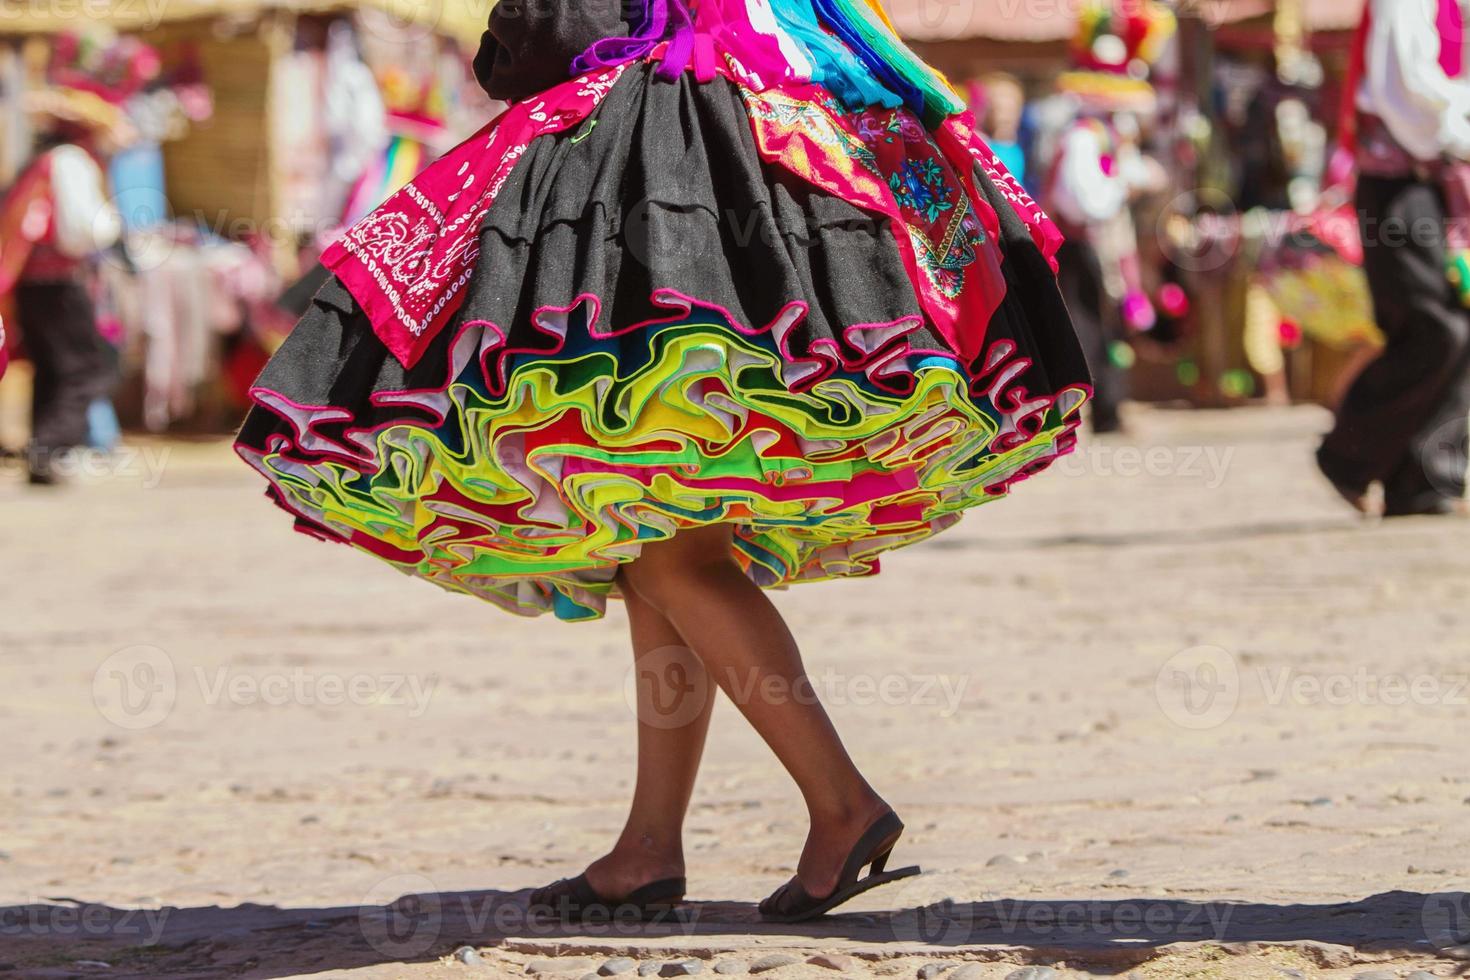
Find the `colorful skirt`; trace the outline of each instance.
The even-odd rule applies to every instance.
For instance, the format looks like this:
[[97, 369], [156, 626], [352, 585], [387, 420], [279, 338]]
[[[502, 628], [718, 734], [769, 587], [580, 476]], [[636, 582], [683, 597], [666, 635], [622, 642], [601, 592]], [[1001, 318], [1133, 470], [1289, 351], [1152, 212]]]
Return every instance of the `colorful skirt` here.
[[720, 522], [734, 525], [734, 559], [762, 587], [876, 573], [881, 552], [925, 539], [1069, 451], [1089, 387], [1087, 369], [1054, 280], [1055, 230], [959, 115], [931, 130], [904, 108], [847, 109], [810, 82], [754, 91], [726, 71], [709, 81], [658, 79], [647, 62], [596, 71], [515, 107], [358, 225], [325, 258], [334, 275], [259, 379], [236, 447], [303, 531], [370, 552], [405, 572], [519, 613], [579, 620], [601, 616], [621, 564], [683, 529]]

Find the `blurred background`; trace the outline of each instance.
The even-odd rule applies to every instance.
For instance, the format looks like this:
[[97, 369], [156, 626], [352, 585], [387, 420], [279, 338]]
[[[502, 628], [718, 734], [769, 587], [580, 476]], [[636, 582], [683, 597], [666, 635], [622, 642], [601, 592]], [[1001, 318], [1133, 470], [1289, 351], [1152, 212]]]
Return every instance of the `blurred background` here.
[[[25, 217], [25, 177], [48, 147], [81, 144], [97, 163], [116, 218], [77, 254], [106, 356], [92, 399], [91, 444], [105, 448], [125, 432], [227, 433], [244, 413], [248, 386], [320, 281], [309, 274], [324, 245], [443, 151], [479, 128], [495, 113], [468, 70], [488, 13], [483, 0], [435, 0], [421, 3], [242, 0], [126, 0], [78, 6], [7, 1], [0, 5], [0, 188], [9, 188], [7, 274], [0, 275], [0, 302], [7, 302], [36, 260], [15, 246]], [[889, 14], [914, 47], [965, 92], [1003, 159], [1079, 244], [1063, 255], [1064, 288], [1085, 329], [1100, 382], [1096, 427], [1115, 428], [1123, 399], [1202, 406], [1333, 401], [1377, 345], [1345, 172], [1333, 169], [1342, 87], [1363, 0], [1218, 0], [1191, 4], [889, 0]], [[13, 309], [7, 349], [16, 364], [0, 388], [0, 444], [13, 454], [26, 445], [30, 376]]]

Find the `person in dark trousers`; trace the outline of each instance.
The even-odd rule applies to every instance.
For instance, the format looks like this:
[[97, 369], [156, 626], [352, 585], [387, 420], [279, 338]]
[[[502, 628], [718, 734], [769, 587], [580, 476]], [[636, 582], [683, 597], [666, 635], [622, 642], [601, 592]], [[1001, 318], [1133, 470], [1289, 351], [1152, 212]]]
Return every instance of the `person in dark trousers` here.
[[1095, 382], [1090, 421], [1093, 433], [1111, 433], [1123, 429], [1122, 407], [1128, 397], [1129, 335], [1153, 330], [1158, 317], [1144, 289], [1139, 243], [1131, 205], [1138, 196], [1162, 188], [1163, 170], [1143, 153], [1140, 119], [1157, 112], [1157, 95], [1147, 76], [1176, 30], [1175, 18], [1167, 8], [1147, 0], [1140, 3], [1100, 3], [1086, 6], [1105, 16], [1081, 18], [1071, 51], [1074, 68], [1056, 79], [1056, 93], [1038, 110], [1056, 136], [1038, 148], [1041, 198], [1067, 239], [1057, 253], [1059, 284]]
[[1359, 168], [1357, 203], [1365, 251], [1364, 263], [1378, 323], [1387, 341], [1383, 353], [1353, 382], [1317, 455], [1318, 466], [1341, 495], [1359, 511], [1370, 513], [1369, 488], [1375, 481], [1383, 484], [1383, 516], [1466, 514], [1467, 418], [1470, 414], [1470, 317], [1447, 276], [1446, 187], [1458, 161], [1470, 160], [1470, 81], [1465, 80], [1464, 24], [1457, 0], [1371, 0], [1358, 34], [1347, 91], [1354, 96], [1343, 127]]
[[1060, 247], [1058, 253], [1058, 285], [1073, 320], [1074, 327], [1094, 378], [1094, 397], [1091, 404], [1090, 427], [1095, 434], [1116, 432], [1122, 429], [1121, 407], [1128, 394], [1127, 372], [1114, 361], [1111, 355], [1111, 345], [1122, 337], [1115, 306], [1110, 300], [1103, 276], [1102, 264], [1095, 247], [1083, 238], [1069, 237]]
[[93, 302], [84, 282], [75, 276], [52, 280], [33, 280], [22, 283], [16, 291], [17, 317], [34, 370], [32, 405], [32, 437], [26, 453], [30, 482], [36, 486], [57, 483], [57, 463], [61, 455], [88, 442], [88, 406], [110, 393], [113, 373], [106, 354], [105, 343], [97, 329]]
[[115, 242], [120, 229], [113, 207], [106, 200], [101, 169], [85, 148], [57, 133], [48, 138], [0, 207], [0, 234], [6, 234], [7, 253], [0, 267], [0, 288], [14, 288], [16, 326], [34, 368], [31, 439], [25, 454], [31, 484], [50, 485], [58, 482], [58, 464], [66, 453], [88, 443], [88, 406], [109, 393], [114, 378], [103, 339], [97, 331], [95, 309], [88, 286], [91, 257]]

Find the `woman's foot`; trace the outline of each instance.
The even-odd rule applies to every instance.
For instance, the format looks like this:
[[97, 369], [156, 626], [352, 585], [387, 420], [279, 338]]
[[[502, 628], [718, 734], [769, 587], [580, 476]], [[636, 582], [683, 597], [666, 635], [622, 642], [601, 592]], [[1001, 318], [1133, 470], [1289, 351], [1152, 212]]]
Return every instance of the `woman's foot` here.
[[682, 854], [656, 854], [645, 848], [628, 849], [621, 846], [590, 864], [584, 873], [589, 883], [599, 894], [615, 900], [622, 900], [640, 888], [653, 882], [684, 877], [685, 869]]
[[881, 817], [892, 810], [877, 794], [870, 792], [860, 800], [835, 812], [827, 814], [813, 814], [808, 836], [798, 865], [797, 878], [810, 896], [826, 897], [835, 890], [845, 863], [862, 835]]
[[764, 921], [788, 924], [802, 922], [818, 917], [878, 886], [920, 874], [921, 868], [913, 866], [892, 870], [886, 868], [889, 858], [903, 831], [903, 824], [892, 810], [884, 807], [854, 840], [841, 860], [835, 880], [822, 891], [811, 891], [799, 873], [758, 905]]
[[532, 914], [572, 921], [612, 919], [630, 916], [647, 920], [670, 914], [682, 901], [686, 890], [682, 856], [651, 860], [649, 854], [615, 848], [612, 852], [592, 863], [584, 873], [574, 878], [560, 880], [533, 891], [528, 903]]

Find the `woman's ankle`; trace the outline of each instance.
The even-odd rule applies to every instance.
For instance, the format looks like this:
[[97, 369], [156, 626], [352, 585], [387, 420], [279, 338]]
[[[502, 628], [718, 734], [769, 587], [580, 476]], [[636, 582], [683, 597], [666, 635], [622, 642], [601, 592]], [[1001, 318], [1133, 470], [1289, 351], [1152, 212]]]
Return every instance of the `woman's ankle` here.
[[622, 898], [644, 886], [667, 878], [684, 877], [685, 867], [682, 852], [656, 853], [640, 848], [615, 847], [612, 851], [592, 863], [586, 871], [589, 882], [598, 893], [610, 898]]
[[808, 804], [809, 818], [813, 826], [834, 827], [844, 827], [864, 829], [892, 808], [870, 787], [865, 786], [861, 789], [831, 799]]
[[682, 828], [670, 828], [659, 830], [625, 828], [608, 857], [621, 865], [682, 870], [685, 864], [682, 840]]

